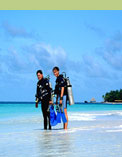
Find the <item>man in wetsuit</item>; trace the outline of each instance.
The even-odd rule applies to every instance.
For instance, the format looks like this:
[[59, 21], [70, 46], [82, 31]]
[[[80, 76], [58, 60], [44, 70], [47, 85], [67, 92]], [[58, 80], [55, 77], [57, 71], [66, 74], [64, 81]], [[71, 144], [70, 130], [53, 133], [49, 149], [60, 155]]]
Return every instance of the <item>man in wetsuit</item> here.
[[59, 68], [58, 67], [54, 67], [53, 69], [53, 73], [56, 77], [55, 93], [56, 95], [56, 104], [58, 104], [58, 100], [59, 100], [59, 104], [62, 104], [63, 106], [64, 111], [66, 118], [67, 122], [65, 123], [64, 124], [64, 129], [67, 129], [68, 123], [67, 107], [67, 92], [66, 83], [63, 77], [63, 75], [60, 75], [59, 72]]
[[38, 70], [36, 74], [37, 74], [37, 77], [39, 81], [38, 80], [37, 86], [36, 101], [36, 109], [38, 106], [39, 101], [41, 101], [41, 107], [43, 115], [44, 121], [44, 129], [47, 130], [47, 122], [48, 124], [47, 120], [48, 118], [49, 124], [49, 128], [51, 131], [50, 118], [50, 112], [48, 110], [49, 104], [52, 103], [51, 98], [51, 92], [52, 88], [51, 90], [48, 79], [44, 78], [43, 75], [42, 71], [40, 70]]

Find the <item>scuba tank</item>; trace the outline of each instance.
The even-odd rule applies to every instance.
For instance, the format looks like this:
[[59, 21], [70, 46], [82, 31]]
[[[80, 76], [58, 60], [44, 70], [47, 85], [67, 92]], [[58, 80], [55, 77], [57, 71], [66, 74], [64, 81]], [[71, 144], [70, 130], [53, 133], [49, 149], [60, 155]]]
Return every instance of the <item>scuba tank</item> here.
[[69, 104], [72, 105], [74, 104], [74, 101], [72, 89], [72, 84], [71, 86], [70, 81], [68, 77], [66, 81], [67, 81], [67, 91], [69, 100]]
[[64, 78], [66, 81], [66, 85], [68, 97], [69, 101], [69, 105], [73, 105], [74, 103], [74, 99], [72, 90], [72, 86], [70, 82], [69, 77], [66, 77], [66, 73], [64, 72], [62, 73]]

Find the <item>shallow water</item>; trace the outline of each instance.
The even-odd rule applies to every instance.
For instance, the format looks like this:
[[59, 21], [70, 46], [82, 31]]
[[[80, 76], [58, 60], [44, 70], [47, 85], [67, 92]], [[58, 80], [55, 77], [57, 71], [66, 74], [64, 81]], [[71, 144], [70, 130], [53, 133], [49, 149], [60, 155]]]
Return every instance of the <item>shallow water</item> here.
[[[73, 156], [80, 157], [113, 157], [121, 157], [122, 155], [122, 105], [116, 106], [111, 105], [101, 106], [92, 105], [94, 106], [84, 105], [77, 104], [68, 108], [69, 122], [68, 126], [68, 130], [66, 131], [62, 129], [63, 124], [59, 124], [51, 130], [46, 130], [48, 131], [43, 130], [43, 122], [41, 113], [40, 108], [35, 109], [33, 104], [13, 104], [5, 104], [0, 106], [0, 111], [1, 115], [0, 120], [0, 157], [11, 157], [15, 156], [20, 157], [48, 157], [59, 156], [63, 157], [68, 156], [75, 157]], [[89, 109], [92, 108], [92, 110]]]

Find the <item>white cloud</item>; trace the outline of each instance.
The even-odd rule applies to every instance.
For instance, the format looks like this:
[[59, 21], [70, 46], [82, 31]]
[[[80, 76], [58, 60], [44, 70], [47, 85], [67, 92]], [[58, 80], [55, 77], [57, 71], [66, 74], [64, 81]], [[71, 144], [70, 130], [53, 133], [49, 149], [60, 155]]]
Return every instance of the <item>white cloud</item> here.
[[97, 35], [101, 37], [101, 36], [105, 36], [105, 33], [100, 27], [92, 25], [86, 22], [84, 23], [86, 27], [87, 28], [92, 31], [96, 33]]
[[35, 34], [31, 32], [26, 31], [26, 29], [22, 27], [16, 27], [11, 25], [7, 22], [4, 22], [2, 25], [3, 28], [8, 35], [12, 37], [17, 37], [30, 38], [34, 38], [35, 36]]
[[52, 46], [40, 43], [36, 43], [34, 44], [29, 46], [24, 47], [22, 51], [21, 48], [18, 52], [15, 48], [9, 48], [7, 54], [8, 55], [1, 55], [0, 60], [0, 66], [1, 70], [6, 72], [8, 71], [4, 69], [8, 69], [9, 72], [14, 73], [18, 72], [19, 73], [34, 73], [37, 71], [35, 70], [41, 69], [45, 71], [52, 72], [53, 65], [54, 66], [58, 66], [62, 68], [65, 68], [66, 64], [66, 52], [60, 47], [56, 48], [52, 48]]
[[111, 68], [111, 69], [119, 71], [122, 71], [122, 34], [121, 32], [117, 32], [114, 36], [106, 40], [104, 45], [102, 46], [104, 47], [99, 48], [96, 53], [101, 56], [101, 60], [102, 58]]

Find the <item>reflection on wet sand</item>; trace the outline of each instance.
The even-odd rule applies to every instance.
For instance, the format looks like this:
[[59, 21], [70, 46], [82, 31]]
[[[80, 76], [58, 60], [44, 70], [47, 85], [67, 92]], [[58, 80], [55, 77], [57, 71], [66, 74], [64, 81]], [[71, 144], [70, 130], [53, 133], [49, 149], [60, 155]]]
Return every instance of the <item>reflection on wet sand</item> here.
[[[43, 156], [54, 157], [54, 155], [59, 155], [57, 156], [61, 155], [60, 156], [64, 155], [68, 153], [68, 155], [72, 147], [72, 136], [68, 133], [66, 132], [68, 131], [58, 129], [56, 130], [57, 129], [50, 131], [44, 131], [39, 133], [41, 134], [38, 134], [38, 152], [39, 150], [38, 154], [40, 154], [40, 157], [43, 155]], [[61, 131], [65, 132], [61, 134], [60, 131]]]

